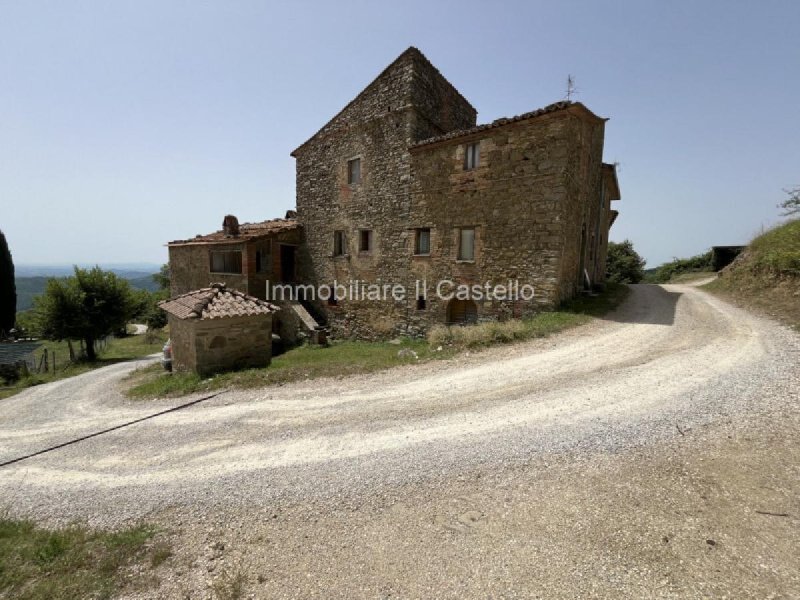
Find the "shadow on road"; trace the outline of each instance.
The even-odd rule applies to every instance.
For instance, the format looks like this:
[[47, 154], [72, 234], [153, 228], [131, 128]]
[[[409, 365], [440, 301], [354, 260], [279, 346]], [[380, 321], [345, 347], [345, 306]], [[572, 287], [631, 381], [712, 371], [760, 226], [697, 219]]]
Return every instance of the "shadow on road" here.
[[615, 310], [605, 315], [601, 319], [622, 323], [662, 325], [670, 326], [674, 324], [677, 302], [683, 293], [668, 291], [659, 285], [651, 284], [636, 284], [630, 286], [631, 292], [627, 299]]

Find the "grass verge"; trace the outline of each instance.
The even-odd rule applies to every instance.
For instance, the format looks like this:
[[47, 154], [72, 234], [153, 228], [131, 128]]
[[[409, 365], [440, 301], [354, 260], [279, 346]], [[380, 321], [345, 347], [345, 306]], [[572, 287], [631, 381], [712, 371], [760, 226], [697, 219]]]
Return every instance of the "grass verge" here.
[[543, 337], [583, 324], [612, 310], [622, 302], [629, 292], [629, 287], [619, 284], [609, 284], [605, 292], [596, 296], [579, 297], [563, 305], [559, 310], [543, 312], [527, 319], [514, 319], [502, 322], [488, 322], [465, 327], [434, 326], [429, 333], [428, 340], [431, 346], [458, 349], [473, 349]]
[[[15, 382], [0, 386], [0, 399], [11, 396], [27, 388], [77, 375], [98, 368], [127, 360], [143, 357], [160, 351], [168, 336], [166, 332], [157, 331], [148, 334], [111, 339], [104, 348], [100, 350], [98, 360], [94, 362], [82, 361], [72, 362], [68, 361], [69, 354], [67, 342], [46, 341], [35, 353], [37, 365], [46, 348], [51, 370], [45, 373], [33, 373]], [[55, 370], [52, 369], [54, 354], [55, 356]]]
[[149, 543], [156, 531], [151, 527], [139, 526], [115, 532], [94, 531], [81, 526], [72, 526], [56, 529], [41, 528], [29, 521], [0, 517], [0, 597], [34, 600], [54, 600], [82, 598], [109, 598], [125, 584], [124, 573], [127, 567], [135, 563], [150, 561], [151, 566], [155, 566], [154, 556], [163, 562], [166, 542], [158, 542], [155, 546]]
[[330, 347], [302, 346], [275, 357], [268, 368], [246, 370], [224, 373], [204, 379], [193, 373], [166, 373], [157, 365], [135, 371], [128, 377], [126, 393], [133, 398], [173, 397], [225, 388], [255, 388], [301, 380], [323, 377], [338, 377], [373, 372], [405, 364], [450, 357], [460, 350], [541, 337], [583, 324], [613, 309], [623, 301], [629, 290], [625, 285], [611, 284], [605, 292], [596, 296], [578, 298], [564, 305], [560, 310], [541, 313], [528, 319], [459, 327], [433, 328], [428, 340], [404, 339], [394, 342], [369, 342], [349, 341], [333, 342]]

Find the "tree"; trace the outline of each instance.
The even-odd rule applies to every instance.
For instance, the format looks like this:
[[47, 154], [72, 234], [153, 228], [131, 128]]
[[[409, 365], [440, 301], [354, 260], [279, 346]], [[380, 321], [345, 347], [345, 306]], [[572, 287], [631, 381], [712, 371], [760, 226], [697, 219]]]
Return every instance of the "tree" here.
[[56, 340], [84, 340], [88, 361], [96, 360], [95, 342], [124, 327], [139, 307], [128, 282], [111, 272], [102, 271], [98, 266], [88, 270], [75, 267], [75, 275], [64, 279], [49, 279], [44, 294], [36, 298], [34, 308], [40, 331], [45, 338]]
[[778, 206], [784, 210], [783, 216], [788, 216], [800, 213], [800, 185], [793, 188], [784, 190], [784, 191], [789, 197]]
[[631, 240], [626, 240], [621, 243], [611, 242], [608, 243], [607, 265], [607, 277], [608, 281], [620, 283], [639, 283], [644, 277], [644, 266], [646, 261], [634, 250]]
[[0, 230], [0, 334], [9, 332], [14, 326], [16, 318], [17, 295], [16, 294], [14, 264], [5, 236]]
[[170, 287], [170, 268], [168, 263], [162, 265], [159, 272], [152, 275], [153, 281], [158, 284], [161, 290], [168, 290]]

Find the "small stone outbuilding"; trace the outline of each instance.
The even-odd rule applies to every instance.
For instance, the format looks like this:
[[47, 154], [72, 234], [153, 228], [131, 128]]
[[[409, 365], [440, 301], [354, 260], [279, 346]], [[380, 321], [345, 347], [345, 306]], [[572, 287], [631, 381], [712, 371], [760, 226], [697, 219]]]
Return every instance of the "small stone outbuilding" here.
[[167, 312], [172, 346], [172, 363], [174, 371], [194, 371], [203, 376], [222, 371], [246, 368], [265, 367], [270, 363], [272, 352], [272, 314], [280, 309], [270, 303], [227, 287], [221, 283], [214, 283], [209, 287], [189, 292], [159, 303], [159, 307]]

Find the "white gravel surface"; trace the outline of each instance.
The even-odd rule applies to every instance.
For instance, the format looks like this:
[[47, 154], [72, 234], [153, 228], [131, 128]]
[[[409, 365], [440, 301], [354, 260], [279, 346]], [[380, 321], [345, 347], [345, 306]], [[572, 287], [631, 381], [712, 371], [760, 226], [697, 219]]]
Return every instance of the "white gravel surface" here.
[[[615, 314], [552, 338], [364, 376], [311, 381], [255, 390], [224, 392], [208, 400], [0, 468], [0, 495], [13, 513], [56, 523], [83, 518], [93, 525], [112, 526], [146, 517], [180, 525], [188, 548], [224, 533], [226, 524], [247, 531], [249, 519], [276, 519], [281, 508], [303, 507], [305, 518], [372, 505], [383, 507], [410, 504], [416, 514], [426, 514], [423, 504], [446, 496], [445, 489], [467, 485], [476, 493], [498, 484], [492, 474], [512, 473], [515, 484], [535, 472], [555, 490], [564, 482], [540, 470], [556, 463], [573, 482], [601, 471], [600, 464], [616, 469], [639, 454], [716, 427], [731, 437], [738, 423], [756, 423], [797, 415], [800, 392], [800, 336], [786, 328], [736, 308], [690, 286], [641, 286], [633, 286], [629, 299]], [[11, 460], [174, 407], [193, 399], [129, 401], [114, 387], [124, 374], [144, 363], [120, 364], [27, 391], [0, 403], [0, 463]], [[465, 531], [483, 518], [481, 511], [464, 510], [449, 526]], [[436, 595], [450, 597], [494, 590], [491, 577], [478, 587]], [[303, 597], [294, 583], [263, 596]], [[350, 589], [350, 596], [381, 597], [374, 587]], [[184, 571], [198, 568], [193, 562], [170, 579], [175, 591]]]

